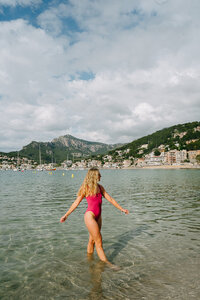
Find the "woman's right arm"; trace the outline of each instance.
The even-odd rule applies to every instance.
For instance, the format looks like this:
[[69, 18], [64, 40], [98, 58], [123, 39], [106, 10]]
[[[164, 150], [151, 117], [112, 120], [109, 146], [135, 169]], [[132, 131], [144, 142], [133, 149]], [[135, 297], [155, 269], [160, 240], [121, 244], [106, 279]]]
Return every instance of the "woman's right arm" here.
[[78, 196], [74, 202], [64, 216], [61, 217], [60, 221], [61, 223], [65, 222], [65, 221], [70, 214], [75, 210], [80, 203], [84, 197], [83, 195], [79, 196]]

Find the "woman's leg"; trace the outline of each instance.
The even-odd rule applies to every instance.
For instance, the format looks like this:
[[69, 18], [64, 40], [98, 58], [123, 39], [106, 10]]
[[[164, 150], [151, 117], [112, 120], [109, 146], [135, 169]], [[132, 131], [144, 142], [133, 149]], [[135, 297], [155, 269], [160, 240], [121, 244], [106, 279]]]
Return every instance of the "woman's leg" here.
[[92, 254], [94, 251], [94, 247], [95, 243], [90, 233], [89, 235], [89, 239], [87, 248], [87, 252], [88, 254]]
[[[93, 253], [94, 251], [94, 247], [95, 243], [93, 239], [91, 234], [89, 234], [89, 239], [87, 248], [87, 252], [89, 255]], [[99, 227], [99, 231], [101, 230], [102, 220], [101, 215], [97, 221], [97, 223]]]
[[91, 211], [87, 211], [89, 212], [86, 212], [84, 217], [86, 226], [92, 239], [95, 243], [97, 253], [100, 259], [101, 260], [105, 262], [109, 262], [108, 261], [104, 252], [102, 245], [102, 237], [100, 231], [99, 224], [101, 224], [100, 220], [98, 225], [94, 215]]
[[97, 221], [99, 228], [100, 232], [101, 231], [102, 223], [102, 218], [101, 215]]

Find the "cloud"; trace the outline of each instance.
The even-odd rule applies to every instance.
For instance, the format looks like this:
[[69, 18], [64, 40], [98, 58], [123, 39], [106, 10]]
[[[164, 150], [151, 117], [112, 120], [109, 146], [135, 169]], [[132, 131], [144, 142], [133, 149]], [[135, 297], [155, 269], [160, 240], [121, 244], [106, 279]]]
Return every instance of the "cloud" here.
[[47, 141], [64, 134], [68, 133], [84, 139], [110, 143], [127, 142], [158, 130], [175, 124], [198, 120], [200, 111], [199, 64], [199, 39], [198, 30], [200, 23], [197, 11], [200, 7], [200, 3], [194, 0], [193, 5], [189, 5], [187, 1], [178, 1], [174, 2], [161, 0], [137, 1], [103, 1], [77, 1], [73, 0], [55, 5], [51, 4], [48, 8], [37, 16], [37, 27], [23, 18], [0, 23], [0, 111], [1, 115], [0, 124], [0, 151], [8, 151], [20, 148], [33, 140]]
[[4, 6], [8, 6], [15, 7], [19, 5], [20, 6], [36, 6], [40, 4], [41, 2], [42, 4], [42, 0], [0, 0], [0, 5]]

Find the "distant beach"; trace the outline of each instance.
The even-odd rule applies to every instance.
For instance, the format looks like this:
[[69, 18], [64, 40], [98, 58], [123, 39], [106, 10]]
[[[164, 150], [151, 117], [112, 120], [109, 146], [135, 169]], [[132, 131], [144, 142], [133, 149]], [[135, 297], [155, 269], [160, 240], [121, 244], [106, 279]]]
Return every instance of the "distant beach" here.
[[150, 166], [136, 167], [132, 167], [122, 168], [125, 169], [200, 169], [200, 165], [194, 165], [196, 166], [192, 165], [160, 165], [158, 166]]

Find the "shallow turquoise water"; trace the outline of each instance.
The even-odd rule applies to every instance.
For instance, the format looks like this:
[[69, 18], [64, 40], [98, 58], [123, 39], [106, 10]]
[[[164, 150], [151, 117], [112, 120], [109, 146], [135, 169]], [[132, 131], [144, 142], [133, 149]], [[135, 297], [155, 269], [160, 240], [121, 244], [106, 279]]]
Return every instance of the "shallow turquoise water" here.
[[92, 260], [88, 260], [86, 253], [88, 234], [84, 224], [83, 216], [87, 206], [85, 198], [75, 212], [63, 224], [59, 223], [60, 218], [66, 211], [74, 200], [78, 189], [85, 175], [86, 171], [73, 171], [74, 179], [71, 171], [58, 171], [51, 175], [47, 172], [39, 172], [35, 173], [31, 171], [22, 172], [0, 171], [0, 231], [1, 237], [0, 248], [0, 299], [139, 299], [200, 299], [200, 256], [199, 252], [200, 240], [199, 232], [200, 228], [200, 170], [103, 170], [101, 182], [108, 192], [124, 207], [130, 210], [129, 216], [122, 214], [104, 199], [103, 204], [103, 223], [102, 232], [105, 252], [111, 262], [121, 267], [120, 271], [113, 271], [100, 262], [96, 254]]

